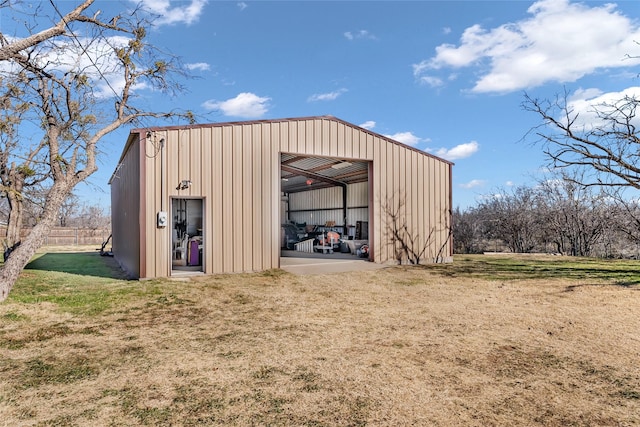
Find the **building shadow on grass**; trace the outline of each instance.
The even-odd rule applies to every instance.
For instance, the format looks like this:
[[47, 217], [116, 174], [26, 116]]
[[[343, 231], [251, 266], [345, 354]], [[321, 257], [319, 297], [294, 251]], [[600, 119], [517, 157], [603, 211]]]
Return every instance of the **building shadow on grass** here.
[[127, 280], [128, 276], [119, 266], [113, 257], [102, 256], [97, 252], [57, 252], [53, 253], [46, 253], [35, 258], [25, 266], [25, 270], [37, 270], [62, 272], [71, 274], [109, 278], [121, 280]]

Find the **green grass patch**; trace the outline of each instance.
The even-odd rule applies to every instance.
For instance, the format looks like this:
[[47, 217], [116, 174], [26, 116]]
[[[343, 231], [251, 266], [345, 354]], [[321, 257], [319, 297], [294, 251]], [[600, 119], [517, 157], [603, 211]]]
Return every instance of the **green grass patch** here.
[[[166, 280], [145, 281], [127, 281], [113, 259], [86, 252], [82, 253], [48, 253], [39, 255], [27, 266], [10, 295], [10, 300], [28, 304], [47, 302], [56, 304], [60, 310], [75, 314], [96, 315], [141, 297], [156, 297], [145, 301], [166, 305], [172, 305], [187, 302], [171, 293], [175, 285]], [[453, 263], [422, 266], [424, 268], [447, 277], [472, 278], [491, 280], [570, 279], [613, 283], [620, 286], [633, 287], [640, 285], [640, 270], [637, 260], [607, 260], [590, 258], [507, 255], [462, 255], [456, 256]], [[252, 302], [250, 297], [239, 292], [233, 296], [233, 302], [245, 305]], [[281, 275], [280, 270], [270, 270], [247, 278], [269, 277], [276, 279]], [[8, 312], [3, 317], [8, 321], [25, 320], [15, 312]], [[398, 285], [413, 286], [422, 283], [422, 278], [414, 281], [399, 281]]]
[[30, 304], [45, 302], [57, 304], [60, 310], [75, 314], [96, 315], [112, 308], [119, 303], [125, 302], [144, 295], [161, 295], [162, 291], [152, 284], [133, 281], [116, 280], [64, 273], [45, 271], [34, 271], [28, 274], [23, 274], [14, 287], [9, 298], [12, 301]]
[[56, 304], [60, 310], [74, 314], [97, 315], [118, 305], [142, 296], [162, 295], [163, 291], [158, 287], [161, 282], [155, 281], [142, 282], [126, 280], [125, 276], [112, 258], [86, 253], [49, 253], [37, 255], [25, 268], [9, 296], [10, 301], [28, 304], [47, 302]]
[[78, 275], [99, 277], [110, 279], [125, 279], [126, 277], [121, 269], [119, 269], [115, 260], [109, 257], [101, 257], [98, 253], [82, 252], [72, 253], [66, 252], [64, 253], [46, 253], [36, 255], [32, 260], [25, 268], [25, 270], [34, 270], [55, 271]]

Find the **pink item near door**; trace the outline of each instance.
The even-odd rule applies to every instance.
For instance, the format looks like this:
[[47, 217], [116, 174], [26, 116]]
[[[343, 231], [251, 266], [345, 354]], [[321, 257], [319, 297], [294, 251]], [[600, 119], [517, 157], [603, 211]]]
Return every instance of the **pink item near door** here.
[[192, 239], [189, 243], [189, 265], [193, 266], [198, 265], [199, 265], [199, 248], [198, 241]]

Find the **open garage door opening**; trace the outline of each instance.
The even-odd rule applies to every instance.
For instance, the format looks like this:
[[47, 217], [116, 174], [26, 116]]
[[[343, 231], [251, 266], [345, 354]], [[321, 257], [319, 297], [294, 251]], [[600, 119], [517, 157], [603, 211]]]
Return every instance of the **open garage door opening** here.
[[286, 153], [281, 153], [281, 240], [281, 257], [298, 257], [348, 259], [369, 259], [371, 255], [370, 246], [369, 219], [371, 214], [369, 205], [370, 183], [369, 176], [370, 162], [326, 157], [312, 157]]

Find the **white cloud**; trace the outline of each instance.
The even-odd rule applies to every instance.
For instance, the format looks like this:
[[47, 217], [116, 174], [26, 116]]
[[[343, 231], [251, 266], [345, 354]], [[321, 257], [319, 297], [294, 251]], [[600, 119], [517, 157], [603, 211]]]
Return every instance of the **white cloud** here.
[[[45, 69], [54, 74], [66, 72], [73, 70], [81, 70], [91, 81], [94, 96], [98, 99], [107, 99], [120, 95], [125, 85], [120, 62], [115, 55], [114, 48], [127, 46], [131, 39], [123, 36], [114, 36], [103, 40], [92, 40], [81, 37], [76, 38], [78, 43], [57, 44], [57, 49], [42, 50], [40, 61], [47, 64]], [[148, 87], [142, 83], [135, 86], [132, 90], [140, 90]]]
[[267, 97], [260, 97], [252, 93], [241, 93], [234, 98], [223, 101], [210, 100], [205, 102], [202, 104], [203, 108], [210, 110], [221, 110], [225, 116], [229, 116], [245, 118], [261, 118], [268, 110], [268, 103], [271, 99]]
[[308, 102], [325, 101], [332, 101], [336, 99], [342, 94], [348, 91], [347, 89], [343, 88], [339, 89], [339, 90], [327, 93], [319, 94], [314, 94], [310, 96], [307, 100]]
[[[592, 88], [588, 89], [578, 89], [571, 95], [567, 101], [567, 105], [568, 109], [578, 116], [573, 125], [577, 127], [584, 126], [588, 128], [599, 126], [604, 124], [597, 115], [596, 110], [604, 112], [611, 111], [611, 106], [620, 104], [622, 102], [624, 105], [626, 98], [640, 99], [640, 87], [630, 87], [618, 92], [612, 92], [604, 93], [597, 89]], [[636, 126], [640, 126], [640, 118], [636, 118], [632, 121]]]
[[194, 63], [186, 64], [185, 67], [190, 70], [195, 71], [206, 71], [210, 70], [210, 66], [208, 63], [204, 63], [200, 62], [202, 63]]
[[243, 2], [238, 2], [237, 4], [238, 8], [242, 11], [248, 7], [248, 4], [242, 1]]
[[351, 32], [349, 31], [342, 34], [349, 40], [362, 39], [373, 40], [377, 40], [377, 37], [368, 31], [366, 30], [362, 30], [355, 32]]
[[450, 149], [442, 148], [436, 151], [436, 155], [440, 157], [450, 161], [469, 157], [478, 151], [480, 145], [475, 141], [471, 141], [471, 142], [458, 145]]
[[444, 84], [443, 80], [440, 78], [433, 76], [425, 75], [423, 75], [419, 77], [419, 81], [422, 83], [434, 88], [443, 86]]
[[171, 7], [171, 2], [168, 0], [140, 0], [143, 7], [152, 13], [159, 16], [159, 19], [154, 20], [154, 24], [159, 25], [167, 24], [169, 25], [183, 23], [188, 25], [197, 21], [201, 15], [204, 7], [209, 0], [192, 0], [189, 2], [179, 2], [180, 6]]
[[415, 146], [420, 142], [424, 140], [416, 136], [411, 132], [400, 132], [392, 135], [383, 135], [394, 140], [410, 146]]
[[515, 183], [514, 182], [509, 180], [510, 181], [506, 181], [505, 184], [507, 187], [511, 187], [515, 185]]
[[484, 186], [486, 182], [487, 181], [482, 180], [474, 179], [466, 183], [460, 184], [459, 187], [466, 189], [470, 189]]
[[472, 90], [476, 92], [509, 92], [539, 86], [548, 82], [573, 82], [584, 76], [604, 68], [634, 67], [640, 63], [640, 59], [626, 56], [637, 49], [636, 41], [640, 38], [640, 24], [617, 11], [615, 4], [611, 3], [590, 7], [588, 3], [572, 3], [568, 0], [541, 0], [534, 3], [528, 10], [530, 18], [488, 29], [476, 24], [466, 29], [461, 36], [459, 45], [443, 44], [437, 47], [435, 56], [414, 65], [414, 74], [420, 81], [425, 73], [432, 76], [435, 70], [475, 66], [486, 67], [486, 71], [476, 82]]
[[365, 129], [371, 130], [371, 129], [375, 128], [376, 124], [376, 122], [374, 121], [367, 121], [359, 125], [361, 127]]

